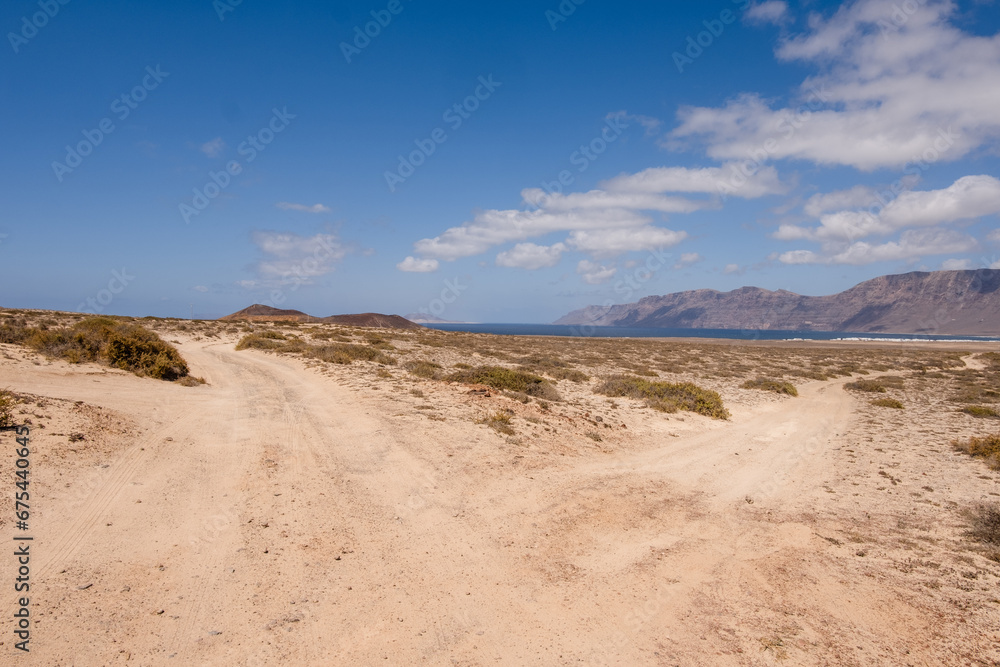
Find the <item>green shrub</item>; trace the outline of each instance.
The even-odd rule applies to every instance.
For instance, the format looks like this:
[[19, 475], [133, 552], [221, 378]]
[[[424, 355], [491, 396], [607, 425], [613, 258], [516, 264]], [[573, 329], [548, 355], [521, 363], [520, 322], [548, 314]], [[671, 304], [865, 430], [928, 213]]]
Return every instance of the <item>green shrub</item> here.
[[884, 407], [898, 409], [904, 409], [903, 403], [894, 398], [881, 398], [870, 401], [872, 405], [878, 407]]
[[789, 382], [765, 378], [757, 378], [744, 382], [741, 386], [742, 388], [763, 390], [791, 396], [798, 396], [797, 388]]
[[560, 400], [558, 393], [549, 381], [539, 376], [524, 371], [495, 366], [479, 366], [471, 369], [458, 371], [445, 377], [445, 381], [451, 381], [472, 384], [482, 384], [497, 389], [523, 393], [533, 397], [551, 400]]
[[335, 343], [319, 346], [308, 346], [302, 354], [309, 357], [336, 364], [350, 364], [357, 360], [373, 362], [384, 365], [392, 365], [396, 363], [395, 359], [379, 350], [370, 346], [347, 343]]
[[728, 419], [730, 415], [724, 406], [720, 395], [715, 391], [704, 389], [691, 383], [679, 383], [655, 382], [633, 376], [618, 375], [609, 378], [595, 388], [596, 393], [614, 397], [627, 397], [645, 400], [646, 404], [655, 409], [669, 413], [684, 410], [719, 419]]

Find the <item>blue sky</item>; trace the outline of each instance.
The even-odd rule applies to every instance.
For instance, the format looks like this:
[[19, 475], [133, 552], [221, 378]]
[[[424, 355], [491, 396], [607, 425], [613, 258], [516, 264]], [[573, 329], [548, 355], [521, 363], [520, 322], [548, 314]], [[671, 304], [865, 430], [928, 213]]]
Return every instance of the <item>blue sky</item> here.
[[348, 312], [432, 312], [448, 319], [502, 322], [547, 322], [583, 305], [633, 301], [643, 296], [697, 288], [728, 290], [747, 285], [826, 295], [882, 273], [1000, 266], [1000, 113], [1000, 7], [993, 1], [733, 2], [544, 2], [467, 3], [408, 0], [343, 3], [206, 0], [150, 3], [14, 0], [0, 10], [5, 44], [0, 48], [3, 208], [0, 217], [0, 305], [122, 314], [215, 317], [257, 302], [323, 315]]

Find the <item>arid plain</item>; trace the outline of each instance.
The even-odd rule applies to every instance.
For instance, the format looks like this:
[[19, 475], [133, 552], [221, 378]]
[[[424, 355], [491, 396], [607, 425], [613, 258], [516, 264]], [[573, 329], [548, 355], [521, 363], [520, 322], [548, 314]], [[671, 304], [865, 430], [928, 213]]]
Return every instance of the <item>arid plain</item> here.
[[[288, 323], [195, 322], [146, 318], [138, 322], [178, 348], [196, 382], [165, 382], [92, 362], [73, 363], [16, 343], [0, 344], [0, 389], [11, 391], [13, 419], [31, 427], [33, 542], [31, 665], [319, 665], [342, 664], [552, 665], [1000, 665], [1000, 555], [994, 511], [1000, 498], [1000, 471], [953, 445], [999, 432], [1000, 345], [529, 338]], [[72, 326], [81, 316], [7, 309], [0, 324], [55, 329]], [[4, 431], [0, 468], [8, 479], [14, 466], [13, 434]], [[14, 580], [13, 558], [0, 559], [0, 579]], [[8, 541], [14, 531], [9, 512], [3, 512], [0, 530]], [[11, 592], [1, 602], [10, 619], [15, 599]]]

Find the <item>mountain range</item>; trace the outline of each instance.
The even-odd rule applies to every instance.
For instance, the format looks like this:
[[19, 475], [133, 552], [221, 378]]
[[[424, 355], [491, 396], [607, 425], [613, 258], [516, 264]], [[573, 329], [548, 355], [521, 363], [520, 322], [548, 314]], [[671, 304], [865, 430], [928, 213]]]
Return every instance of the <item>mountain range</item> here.
[[1000, 335], [1000, 269], [919, 272], [881, 276], [861, 283], [842, 292], [826, 296], [806, 296], [783, 290], [773, 291], [756, 287], [743, 287], [727, 292], [703, 289], [645, 297], [634, 303], [587, 307], [573, 311], [557, 320], [553, 324], [574, 325], [716, 329], [764, 329], [874, 333]]
[[398, 315], [388, 315], [377, 313], [371, 313], [336, 315], [325, 317], [315, 317], [298, 310], [280, 309], [260, 304], [255, 304], [236, 312], [218, 319], [223, 320], [276, 321], [285, 321], [338, 324], [348, 326], [360, 326], [403, 329], [421, 329], [420, 325]]

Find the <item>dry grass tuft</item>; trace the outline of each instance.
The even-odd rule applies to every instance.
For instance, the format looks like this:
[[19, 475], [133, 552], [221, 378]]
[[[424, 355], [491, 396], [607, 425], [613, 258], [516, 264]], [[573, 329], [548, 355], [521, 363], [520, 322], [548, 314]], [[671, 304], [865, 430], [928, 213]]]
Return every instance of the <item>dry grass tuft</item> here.
[[904, 404], [897, 399], [889, 398], [881, 398], [870, 401], [872, 405], [878, 407], [883, 407], [897, 409], [904, 409]]
[[10, 391], [0, 390], [0, 428], [9, 428], [15, 426], [13, 410], [18, 401]]
[[962, 442], [956, 440], [952, 442], [954, 448], [976, 458], [984, 458], [994, 469], [1000, 469], [1000, 434], [993, 434], [981, 437], [971, 437], [969, 440]]
[[501, 410], [486, 417], [478, 422], [484, 424], [500, 433], [507, 435], [514, 435], [515, 432], [511, 425], [511, 415]]
[[843, 386], [845, 390], [853, 390], [874, 393], [884, 393], [887, 391], [885, 385], [877, 380], [863, 379], [847, 383]]
[[977, 418], [1000, 418], [1000, 412], [993, 408], [985, 406], [975, 405], [970, 405], [964, 407], [961, 411], [964, 413]]
[[560, 400], [559, 394], [549, 381], [539, 376], [524, 371], [495, 366], [481, 366], [466, 370], [461, 370], [446, 376], [444, 380], [472, 384], [482, 384], [495, 389], [521, 393], [533, 397], [556, 401]]
[[741, 387], [745, 389], [756, 389], [774, 392], [791, 396], [798, 396], [797, 388], [789, 382], [767, 378], [757, 378], [743, 383]]
[[720, 395], [715, 391], [703, 389], [692, 383], [681, 383], [653, 382], [636, 376], [617, 375], [609, 378], [595, 388], [595, 393], [616, 397], [627, 397], [645, 400], [650, 407], [668, 413], [684, 410], [719, 419], [728, 419], [730, 415], [723, 405]]
[[994, 503], [978, 505], [969, 512], [972, 525], [968, 535], [980, 542], [992, 545], [1000, 545], [1000, 505]]

